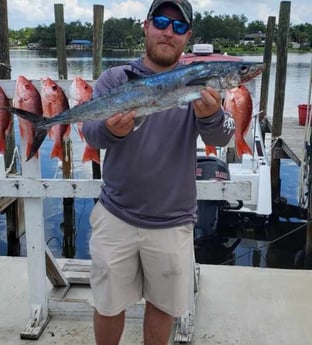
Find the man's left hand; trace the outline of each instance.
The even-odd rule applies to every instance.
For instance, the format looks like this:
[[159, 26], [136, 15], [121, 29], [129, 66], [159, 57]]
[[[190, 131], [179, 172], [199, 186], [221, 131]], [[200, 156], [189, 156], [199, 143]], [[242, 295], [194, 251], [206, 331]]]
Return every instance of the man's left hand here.
[[210, 116], [217, 112], [220, 108], [221, 107], [222, 99], [220, 93], [216, 90], [210, 87], [208, 87], [201, 91], [201, 98], [192, 102], [193, 108], [195, 112], [195, 114], [198, 118], [202, 118]]

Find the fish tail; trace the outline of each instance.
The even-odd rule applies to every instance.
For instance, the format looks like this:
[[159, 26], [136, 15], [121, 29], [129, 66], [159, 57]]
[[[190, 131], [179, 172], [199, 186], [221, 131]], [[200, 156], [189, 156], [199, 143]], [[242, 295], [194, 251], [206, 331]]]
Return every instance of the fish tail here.
[[93, 161], [98, 164], [100, 165], [100, 159], [99, 150], [98, 150], [87, 145], [85, 148], [84, 153], [83, 151], [82, 162], [84, 163], [88, 161]]
[[53, 147], [51, 151], [50, 157], [53, 158], [57, 157], [58, 158], [62, 161], [63, 159], [63, 149], [62, 142], [59, 140], [55, 140]]
[[27, 149], [26, 157], [26, 161], [30, 160], [33, 156], [39, 157], [37, 153], [42, 143], [46, 137], [48, 132], [48, 130], [44, 128], [35, 128], [35, 133], [33, 142], [29, 151]]
[[205, 145], [205, 150], [206, 156], [208, 156], [212, 154], [213, 155], [217, 156], [217, 151], [215, 146], [207, 145]]
[[236, 138], [235, 144], [236, 148], [236, 152], [238, 156], [238, 157], [242, 157], [243, 154], [248, 154], [252, 155], [252, 151], [248, 144], [246, 142], [244, 138]]
[[32, 123], [35, 131], [34, 138], [34, 140], [30, 148], [27, 148], [26, 153], [26, 161], [28, 161], [34, 156], [38, 157], [38, 151], [42, 143], [46, 137], [48, 132], [49, 131], [45, 128], [41, 127], [36, 127], [40, 124], [44, 125], [44, 124], [46, 120], [43, 116], [37, 116], [39, 115], [19, 108], [12, 107], [8, 108], [8, 110], [13, 113], [25, 120], [26, 120]]
[[27, 111], [23, 109], [13, 107], [9, 107], [8, 110], [13, 113], [22, 118], [29, 121], [34, 124], [43, 123], [44, 123], [44, 118], [41, 116], [37, 116], [42, 114], [37, 114]]
[[27, 160], [28, 160], [33, 157], [36, 157], [38, 160], [38, 151], [33, 154], [32, 151], [32, 145], [27, 144], [26, 149], [26, 154]]

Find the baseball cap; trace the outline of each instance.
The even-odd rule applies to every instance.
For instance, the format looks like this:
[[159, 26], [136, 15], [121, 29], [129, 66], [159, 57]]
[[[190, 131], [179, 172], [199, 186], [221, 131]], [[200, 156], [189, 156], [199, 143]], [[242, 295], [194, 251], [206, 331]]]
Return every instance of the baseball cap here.
[[188, 0], [154, 0], [152, 3], [150, 8], [148, 12], [147, 18], [150, 18], [158, 8], [161, 5], [165, 3], [169, 3], [174, 5], [179, 8], [184, 17], [186, 22], [189, 24], [193, 23], [192, 22], [192, 15], [193, 17], [192, 10], [192, 6]]

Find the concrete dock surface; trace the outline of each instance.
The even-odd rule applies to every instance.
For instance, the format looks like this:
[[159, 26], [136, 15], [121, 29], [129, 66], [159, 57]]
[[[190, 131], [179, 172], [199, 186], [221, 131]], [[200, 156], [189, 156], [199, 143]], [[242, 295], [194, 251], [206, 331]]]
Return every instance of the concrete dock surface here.
[[[289, 270], [232, 266], [200, 265], [200, 290], [196, 305], [196, 323], [193, 344], [198, 345], [308, 345], [312, 344], [312, 271], [298, 270]], [[88, 345], [94, 344], [93, 329], [91, 317], [81, 319], [56, 316], [52, 317], [38, 340], [21, 340], [20, 335], [30, 318], [28, 294], [28, 274], [26, 258], [0, 257], [0, 274], [1, 279], [0, 290], [0, 344], [11, 345], [27, 344]], [[126, 326], [120, 345], [137, 345], [142, 344], [142, 319], [127, 319]], [[85, 292], [90, 298], [90, 289], [86, 288]]]

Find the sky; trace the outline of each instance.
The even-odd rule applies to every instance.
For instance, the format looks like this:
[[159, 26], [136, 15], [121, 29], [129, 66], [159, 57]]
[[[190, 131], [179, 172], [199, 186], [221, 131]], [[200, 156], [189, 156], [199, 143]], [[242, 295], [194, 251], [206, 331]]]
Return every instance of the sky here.
[[[27, 27], [35, 27], [39, 25], [49, 25], [54, 22], [54, 3], [60, 3], [64, 4], [64, 20], [66, 24], [78, 20], [83, 24], [86, 22], [93, 23], [93, 5], [104, 5], [104, 21], [112, 17], [118, 18], [127, 17], [144, 20], [152, 0], [50, 0], [7, 0], [8, 14], [8, 23], [9, 29], [16, 30]], [[206, 12], [211, 12], [215, 15], [244, 15], [248, 18], [248, 22], [256, 20], [260, 20], [267, 24], [268, 16], [275, 16], [278, 24], [280, 5], [280, 0], [191, 0], [194, 12], [199, 12], [203, 14]], [[312, 9], [311, 0], [295, 0], [290, 2], [291, 8], [290, 23], [294, 25], [308, 23], [312, 24]]]

